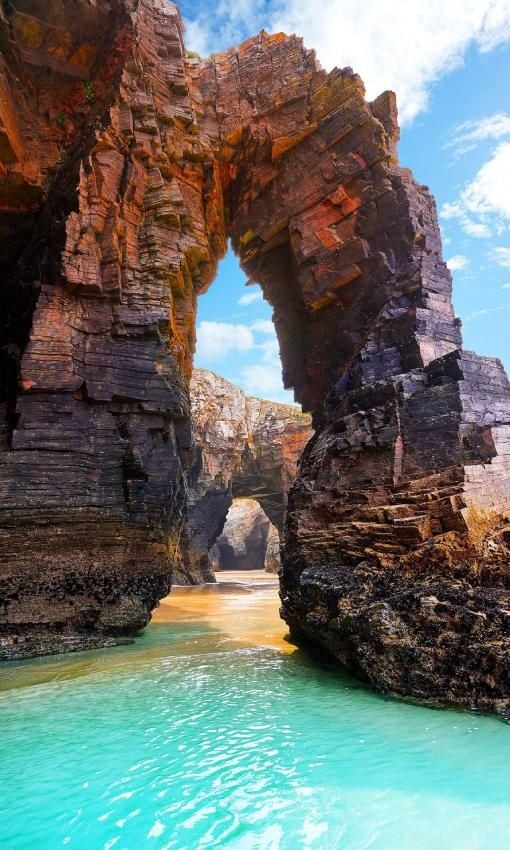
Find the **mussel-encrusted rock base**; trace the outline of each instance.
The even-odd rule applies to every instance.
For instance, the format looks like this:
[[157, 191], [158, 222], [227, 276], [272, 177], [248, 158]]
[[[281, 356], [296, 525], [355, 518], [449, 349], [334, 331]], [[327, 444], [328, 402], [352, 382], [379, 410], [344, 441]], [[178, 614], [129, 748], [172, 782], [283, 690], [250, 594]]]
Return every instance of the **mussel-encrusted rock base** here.
[[304, 452], [298, 480], [290, 495], [282, 583], [283, 614], [295, 635], [305, 634], [322, 645], [349, 670], [383, 692], [507, 713], [510, 709], [510, 525], [508, 521], [508, 381], [499, 362], [468, 353], [453, 352], [407, 374], [366, 384], [349, 378], [340, 391], [332, 391], [327, 406], [329, 421]]
[[397, 160], [398, 125], [395, 98], [389, 91], [368, 103], [361, 79], [349, 68], [324, 72], [298, 37], [262, 32], [239, 47], [201, 62], [186, 55], [179, 10], [166, 0], [4, 0], [0, 4], [0, 554], [0, 639], [5, 657], [105, 643], [137, 632], [170, 585], [172, 565], [179, 557], [193, 453], [189, 393], [197, 296], [212, 282], [229, 237], [248, 277], [259, 283], [273, 310], [286, 384], [314, 418], [315, 431], [288, 502], [283, 552], [282, 612], [295, 633], [304, 633], [381, 690], [505, 712], [509, 706], [508, 547], [510, 389], [500, 362], [462, 351], [461, 329], [451, 304], [451, 277], [443, 260], [434, 199]]

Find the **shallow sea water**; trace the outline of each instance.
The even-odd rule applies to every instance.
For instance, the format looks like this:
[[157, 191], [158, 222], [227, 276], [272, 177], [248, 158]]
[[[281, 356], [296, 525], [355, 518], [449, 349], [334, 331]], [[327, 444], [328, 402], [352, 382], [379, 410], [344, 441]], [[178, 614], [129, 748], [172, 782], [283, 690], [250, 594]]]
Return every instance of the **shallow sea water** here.
[[238, 850], [506, 850], [510, 847], [510, 727], [495, 718], [420, 707], [375, 695], [327, 663], [319, 663], [284, 640], [285, 626], [279, 619], [276, 583], [262, 574], [224, 575], [219, 587], [176, 589], [158, 610], [152, 624], [133, 646], [5, 665], [0, 670], [0, 850], [171, 850], [226, 848]]

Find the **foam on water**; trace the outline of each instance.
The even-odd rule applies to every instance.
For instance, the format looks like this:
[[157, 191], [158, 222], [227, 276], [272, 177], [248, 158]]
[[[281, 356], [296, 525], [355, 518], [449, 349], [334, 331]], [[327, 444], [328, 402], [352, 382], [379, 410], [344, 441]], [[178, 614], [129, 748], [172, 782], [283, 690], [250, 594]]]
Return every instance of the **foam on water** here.
[[191, 850], [217, 847], [254, 850], [506, 850], [510, 845], [510, 728], [495, 718], [423, 708], [376, 696], [325, 663], [319, 664], [283, 641], [284, 627], [278, 622], [274, 585], [252, 588], [223, 587], [223, 592], [180, 590], [161, 608], [156, 621], [133, 646], [5, 666], [0, 674], [0, 847], [4, 850], [145, 850]]

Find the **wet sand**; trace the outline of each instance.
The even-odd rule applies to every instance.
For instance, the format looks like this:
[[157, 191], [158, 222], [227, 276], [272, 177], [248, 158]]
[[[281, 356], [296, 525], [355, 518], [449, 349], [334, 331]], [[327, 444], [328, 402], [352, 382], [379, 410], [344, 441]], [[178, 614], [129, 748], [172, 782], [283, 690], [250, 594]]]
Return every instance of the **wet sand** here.
[[[218, 650], [218, 640], [230, 648], [268, 647], [284, 654], [292, 653], [296, 648], [286, 641], [287, 627], [279, 616], [278, 578], [274, 575], [259, 571], [230, 572], [217, 573], [218, 583], [199, 586], [175, 586], [154, 612], [151, 623], [131, 645], [116, 648], [91, 650], [66, 655], [50, 656], [7, 663], [0, 667], [0, 691], [71, 679], [98, 674], [113, 675], [142, 663], [154, 663], [155, 659], [184, 653], [189, 655]], [[181, 634], [175, 642], [172, 637], [174, 628]]]
[[278, 579], [276, 575], [255, 571], [228, 571], [216, 573], [217, 583], [198, 586], [174, 586], [170, 595], [163, 599], [153, 614], [152, 623], [182, 623], [201, 620], [222, 631], [224, 635], [243, 644], [275, 648], [287, 653], [296, 648], [285, 639], [289, 629], [279, 615]]

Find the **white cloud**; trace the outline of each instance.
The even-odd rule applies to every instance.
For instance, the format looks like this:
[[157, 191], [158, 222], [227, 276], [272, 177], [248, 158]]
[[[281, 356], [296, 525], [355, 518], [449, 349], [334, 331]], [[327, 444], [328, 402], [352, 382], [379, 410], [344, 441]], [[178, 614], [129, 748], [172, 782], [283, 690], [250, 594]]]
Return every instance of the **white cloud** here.
[[223, 359], [232, 352], [246, 352], [253, 348], [255, 343], [252, 331], [246, 325], [222, 322], [206, 321], [200, 321], [197, 330], [197, 350], [196, 355], [202, 362]]
[[246, 293], [239, 298], [238, 303], [241, 306], [248, 306], [252, 304], [263, 300], [263, 294], [261, 289], [256, 289], [255, 291]]
[[491, 259], [500, 265], [505, 268], [510, 268], [510, 248], [506, 247], [497, 247], [491, 252], [490, 257]]
[[275, 336], [275, 330], [272, 321], [268, 320], [257, 320], [249, 326], [252, 331], [257, 333], [261, 333], [267, 335]]
[[206, 57], [210, 51], [209, 38], [210, 40], [210, 34], [207, 27], [203, 23], [200, 18], [194, 20], [190, 19], [185, 19], [186, 39], [186, 48], [196, 52], [202, 57]]
[[499, 139], [510, 136], [510, 115], [503, 113], [498, 113], [478, 120], [468, 121], [456, 126], [451, 134], [452, 138], [446, 143], [445, 148], [454, 148], [455, 159], [474, 149], [481, 142], [491, 139]]
[[510, 219], [510, 142], [505, 142], [498, 145], [491, 157], [480, 169], [472, 182], [467, 185], [460, 195], [461, 203], [468, 212], [478, 216], [483, 216], [489, 214], [497, 214]]
[[443, 219], [458, 219], [460, 227], [469, 235], [479, 237], [488, 237], [494, 233], [499, 234], [506, 230], [510, 216], [510, 142], [502, 142], [495, 148], [490, 157], [480, 169], [471, 181], [466, 184], [460, 193], [458, 200], [452, 203], [445, 203], [442, 208], [441, 215]]
[[289, 0], [278, 18], [273, 21], [273, 27], [306, 35], [306, 44], [317, 49], [319, 59], [328, 69], [334, 65], [351, 65], [364, 79], [369, 97], [375, 97], [382, 89], [389, 88], [397, 92], [402, 122], [410, 121], [427, 106], [431, 82], [460, 65], [466, 48], [473, 43], [485, 52], [510, 37], [510, 9], [507, 0], [449, 0], [445, 3], [434, 0], [424, 3], [419, 0], [365, 0], [361, 16], [358, 0], [326, 0], [319, 5], [303, 0]]
[[451, 272], [452, 271], [462, 270], [468, 267], [468, 260], [465, 256], [461, 255], [455, 255], [447, 260], [447, 265]]
[[401, 121], [408, 122], [427, 107], [431, 85], [442, 76], [460, 65], [468, 48], [473, 46], [486, 53], [510, 38], [510, 5], [507, 0], [432, 0], [426, 3], [421, 0], [365, 0], [361, 14], [359, 0], [324, 0], [319, 4], [304, 0], [276, 0], [271, 5], [259, 0], [222, 0], [214, 15], [202, 13], [193, 23], [188, 23], [186, 38], [189, 47], [205, 54], [222, 50], [263, 28], [273, 32], [283, 31], [303, 36], [307, 47], [316, 49], [318, 58], [326, 69], [351, 65], [364, 81], [369, 99], [388, 88], [397, 91]]
[[484, 308], [473, 312], [464, 317], [464, 321], [467, 322], [495, 313], [500, 312], [506, 310], [510, 308], [510, 304], [505, 304], [490, 308]]
[[503, 285], [502, 284], [502, 289], [510, 289], [510, 283], [508, 283]]
[[271, 364], [254, 364], [245, 368], [242, 372], [242, 384], [243, 388], [248, 394], [257, 396], [263, 398], [288, 401], [288, 396], [283, 394], [281, 368], [280, 362]]
[[491, 230], [487, 224], [480, 222], [475, 222], [467, 217], [462, 217], [461, 226], [465, 233], [476, 238], [488, 238], [491, 234]]
[[203, 365], [212, 360], [216, 361], [224, 359], [232, 353], [244, 353], [260, 351], [265, 362], [275, 357], [279, 360], [278, 345], [273, 323], [269, 320], [258, 320], [248, 325], [239, 323], [208, 321], [201, 321], [197, 328], [197, 348], [196, 355]]
[[279, 346], [274, 327], [270, 321], [253, 323], [251, 327], [256, 329], [266, 337], [255, 347], [260, 353], [260, 360], [242, 369], [240, 383], [244, 390], [249, 394], [287, 404], [293, 403], [293, 391], [284, 390], [282, 384], [282, 367], [279, 352]]
[[197, 329], [197, 347], [196, 358], [199, 365], [205, 368], [210, 368], [222, 361], [225, 367], [231, 366], [232, 361], [228, 362], [230, 356], [236, 353], [241, 356], [248, 356], [250, 362], [235, 375], [232, 374], [232, 368], [228, 369], [229, 377], [247, 393], [283, 403], [293, 403], [293, 395], [291, 391], [284, 390], [282, 384], [282, 370], [277, 339], [273, 323], [268, 320], [259, 320], [247, 325], [223, 322], [201, 321]]
[[267, 363], [280, 364], [279, 349], [278, 341], [275, 334], [272, 336], [267, 338], [264, 342], [257, 346], [261, 353], [263, 361]]

